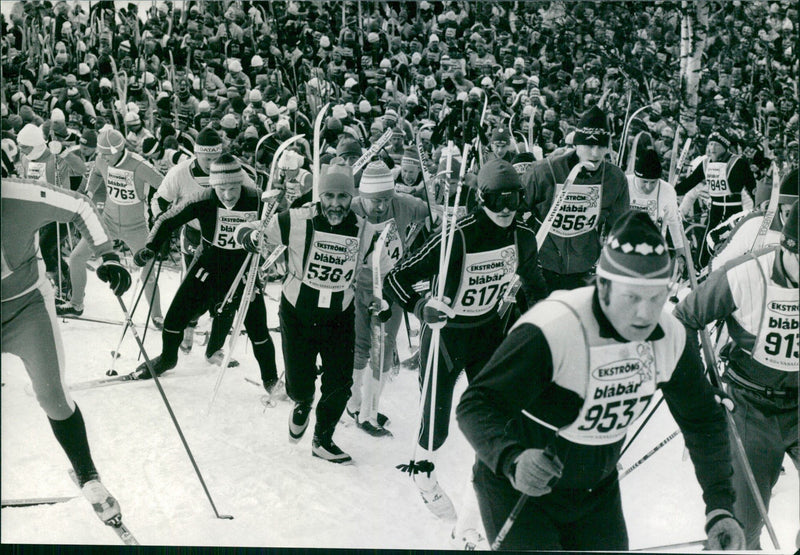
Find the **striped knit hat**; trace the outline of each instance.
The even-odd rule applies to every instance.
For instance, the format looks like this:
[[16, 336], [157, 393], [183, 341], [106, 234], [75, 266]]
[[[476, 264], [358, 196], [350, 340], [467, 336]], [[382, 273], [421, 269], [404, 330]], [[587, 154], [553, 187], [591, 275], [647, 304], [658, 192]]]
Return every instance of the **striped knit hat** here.
[[210, 167], [209, 186], [216, 186], [238, 184], [243, 184], [243, 172], [240, 164], [230, 153], [223, 153]]
[[646, 213], [632, 210], [622, 215], [612, 229], [602, 250], [596, 273], [598, 277], [629, 284], [647, 286], [669, 284], [672, 272], [672, 265], [667, 246], [657, 227]]
[[421, 164], [418, 153], [417, 149], [413, 147], [406, 147], [401, 161], [401, 165], [405, 166], [421, 168]]
[[394, 180], [390, 170], [386, 164], [382, 161], [376, 161], [368, 164], [365, 169], [362, 175], [359, 188], [359, 193], [362, 198], [374, 198], [391, 197], [394, 191]]
[[117, 154], [124, 148], [125, 140], [122, 134], [114, 128], [105, 128], [99, 135], [97, 141], [97, 148], [98, 154]]
[[352, 169], [343, 158], [337, 157], [331, 160], [330, 164], [324, 164], [321, 168], [318, 192], [321, 194], [327, 192], [336, 193], [343, 192], [355, 197], [355, 191], [354, 178], [352, 173]]

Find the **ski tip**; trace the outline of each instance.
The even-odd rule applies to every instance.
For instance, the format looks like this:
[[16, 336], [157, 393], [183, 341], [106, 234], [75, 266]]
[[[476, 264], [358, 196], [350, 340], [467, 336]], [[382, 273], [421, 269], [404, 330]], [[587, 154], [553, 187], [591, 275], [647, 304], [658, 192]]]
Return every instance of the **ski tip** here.
[[231, 515], [222, 514], [218, 514], [217, 517], [217, 518], [227, 520], [234, 520], [234, 517]]

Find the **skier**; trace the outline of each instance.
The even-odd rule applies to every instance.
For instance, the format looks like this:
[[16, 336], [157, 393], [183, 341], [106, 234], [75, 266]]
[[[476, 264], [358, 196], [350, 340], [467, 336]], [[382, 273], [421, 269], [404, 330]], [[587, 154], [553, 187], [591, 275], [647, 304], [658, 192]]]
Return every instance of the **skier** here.
[[[384, 162], [376, 161], [367, 165], [362, 174], [358, 197], [353, 200], [352, 209], [356, 215], [365, 218], [363, 237], [366, 255], [359, 260], [355, 288], [355, 352], [352, 394], [347, 404], [347, 414], [353, 418], [361, 429], [374, 436], [392, 435], [385, 427], [387, 418], [378, 412], [379, 399], [388, 373], [390, 371], [397, 333], [402, 319], [402, 310], [398, 304], [377, 306], [373, 282], [373, 258], [381, 252], [379, 265], [381, 274], [380, 283], [408, 249], [407, 241], [409, 228], [412, 224], [422, 225], [429, 216], [427, 203], [412, 196], [394, 191], [394, 181], [391, 172]], [[381, 367], [379, 361], [371, 360], [372, 367], [380, 368], [380, 378], [375, 380], [373, 372], [367, 370], [372, 338], [370, 314], [377, 311], [379, 318], [386, 318], [385, 325], [384, 359]], [[388, 243], [379, 248], [376, 240], [387, 225], [394, 226], [394, 231], [389, 233]]]
[[[112, 237], [125, 242], [133, 254], [144, 245], [147, 235], [147, 201], [150, 190], [156, 190], [164, 177], [139, 155], [126, 150], [123, 134], [111, 128], [107, 128], [99, 134], [97, 145], [97, 160], [86, 184], [88, 193], [93, 196], [96, 189], [105, 183], [106, 197], [102, 217]], [[72, 295], [70, 301], [56, 306], [58, 315], [74, 315], [79, 316], [83, 314], [86, 283], [86, 264], [90, 257], [88, 243], [82, 237], [68, 259], [72, 284]], [[163, 321], [158, 288], [150, 267], [142, 271], [142, 279], [146, 278], [145, 293], [151, 305], [151, 320], [156, 327], [160, 327]]]
[[[706, 504], [707, 549], [742, 549], [744, 541], [742, 530], [732, 514], [734, 496], [731, 481], [731, 460], [724, 416], [704, 375], [696, 340], [665, 307], [673, 267], [664, 240], [649, 216], [634, 210], [621, 217], [609, 234], [598, 264], [596, 286], [556, 292], [523, 315], [489, 361], [468, 386], [457, 408], [458, 424], [477, 453], [473, 472], [481, 513], [489, 541], [494, 542], [502, 525], [522, 494], [529, 496], [502, 545], [503, 549], [588, 551], [593, 550], [627, 551], [628, 543], [618, 482], [617, 463], [627, 430], [646, 410], [659, 387], [684, 436]], [[561, 391], [559, 404], [547, 405], [554, 400], [549, 391]]]
[[705, 179], [705, 188], [710, 196], [710, 209], [705, 232], [697, 255], [699, 268], [705, 267], [713, 254], [708, 244], [708, 234], [720, 223], [735, 213], [743, 211], [743, 192], [749, 193], [751, 200], [755, 195], [756, 182], [747, 160], [733, 152], [731, 140], [723, 130], [719, 129], [709, 135], [706, 150], [707, 155], [688, 176], [677, 184], [675, 188], [678, 195], [684, 195]]
[[37, 261], [36, 233], [39, 228], [52, 222], [75, 223], [94, 252], [103, 258], [97, 270], [98, 278], [109, 283], [116, 296], [124, 294], [131, 285], [131, 275], [120, 263], [109, 236], [92, 204], [82, 195], [33, 181], [4, 178], [2, 183], [2, 351], [21, 358], [28, 373], [38, 402], [47, 415], [53, 433], [70, 461], [84, 495], [102, 521], [115, 527], [122, 523], [119, 504], [100, 481], [99, 475], [92, 459], [82, 413], [64, 386], [64, 352], [59, 328], [55, 324], [54, 292]]
[[[257, 220], [261, 194], [256, 189], [245, 186], [244, 173], [239, 162], [231, 154], [223, 153], [210, 165], [209, 186], [185, 202], [174, 206], [162, 214], [156, 221], [143, 248], [136, 253], [134, 260], [137, 265], [143, 266], [151, 260], [175, 230], [195, 219], [199, 222], [203, 242], [201, 252], [189, 269], [168, 309], [162, 332], [162, 353], [152, 359], [153, 370], [158, 375], [177, 366], [178, 352], [187, 326], [207, 311], [217, 310], [246, 259], [246, 253], [234, 236], [235, 227], [244, 222]], [[261, 374], [263, 386], [269, 395], [275, 393], [279, 383], [275, 362], [274, 346], [268, 332], [265, 303], [260, 290], [256, 289], [252, 298], [244, 301], [247, 310], [244, 322]], [[241, 297], [243, 284], [228, 305], [213, 321], [212, 330], [206, 350], [206, 357], [209, 363], [221, 363], [220, 349], [232, 324], [237, 304], [236, 299]], [[144, 362], [134, 372], [139, 379], [149, 379], [151, 374]]]
[[[526, 302], [532, 304], [547, 295], [547, 288], [539, 265], [535, 232], [516, 216], [522, 206], [523, 192], [519, 176], [510, 163], [497, 159], [484, 164], [477, 177], [479, 209], [456, 221], [450, 260], [446, 268], [440, 268], [441, 233], [431, 237], [419, 250], [407, 254], [387, 276], [384, 286], [384, 296], [393, 301], [425, 323], [420, 340], [420, 368], [426, 368], [433, 328], [441, 329], [441, 349], [439, 359], [432, 364], [437, 374], [435, 426], [431, 431], [430, 401], [433, 377], [428, 379], [428, 389], [423, 392], [424, 411], [417, 441], [423, 453], [414, 464], [423, 471], [409, 469], [427, 507], [440, 518], [453, 518], [455, 510], [449, 498], [439, 485], [435, 471], [426, 472], [435, 451], [441, 447], [448, 436], [453, 392], [456, 380], [463, 369], [469, 381], [475, 376], [502, 340], [504, 327], [496, 308], [516, 274], [521, 277]], [[448, 300], [443, 303], [433, 298], [423, 298], [412, 286], [420, 280], [432, 280], [433, 292], [441, 275], [446, 275], [444, 295]], [[420, 387], [425, 381], [424, 370], [420, 375]]]
[[[732, 416], [744, 444], [744, 448], [765, 506], [769, 507], [771, 492], [779, 477], [784, 456], [788, 454], [799, 469], [798, 432], [798, 320], [800, 258], [798, 244], [798, 202], [795, 201], [783, 226], [779, 245], [775, 245], [732, 260], [722, 265], [676, 306], [674, 314], [691, 330], [700, 330], [710, 323], [724, 318], [731, 340], [720, 353], [727, 367], [723, 376], [735, 408]], [[735, 515], [744, 528], [747, 550], [759, 550], [763, 522], [747, 483], [745, 471], [737, 458], [734, 463]]]
[[[307, 429], [314, 396], [317, 373], [316, 358], [320, 356], [322, 361], [321, 394], [316, 410], [316, 421], [312, 446], [312, 455], [334, 463], [349, 463], [353, 457], [340, 449], [333, 440], [336, 425], [345, 408], [353, 381], [354, 344], [355, 338], [354, 324], [353, 285], [359, 254], [361, 222], [351, 209], [351, 202], [355, 192], [352, 170], [342, 158], [333, 158], [330, 164], [323, 165], [319, 181], [319, 202], [282, 212], [270, 222], [264, 238], [269, 244], [287, 246], [287, 274], [283, 284], [279, 311], [287, 393], [295, 404], [289, 420], [289, 440], [298, 443]], [[257, 251], [260, 232], [251, 225], [240, 226], [236, 237], [248, 250]]]
[[609, 150], [610, 133], [605, 114], [595, 105], [584, 114], [575, 133], [574, 140], [575, 150], [563, 155], [535, 162], [522, 177], [529, 210], [537, 223], [543, 222], [561, 186], [572, 168], [580, 162], [588, 164], [588, 168], [581, 171], [571, 188], [575, 192], [568, 195], [553, 222], [551, 231], [541, 248], [541, 265], [550, 290], [579, 288], [587, 284], [601, 251], [600, 236], [604, 229], [610, 229], [618, 217], [630, 207], [627, 182], [621, 169], [604, 160]]
[[662, 167], [657, 153], [651, 149], [646, 149], [637, 153], [632, 174], [627, 175], [628, 187], [631, 209], [643, 211], [647, 213], [665, 237], [668, 230], [671, 245], [675, 252], [675, 259], [681, 274], [685, 264], [685, 257], [683, 253], [683, 241], [682, 224], [678, 210], [677, 197], [673, 186], [660, 178], [662, 171]]

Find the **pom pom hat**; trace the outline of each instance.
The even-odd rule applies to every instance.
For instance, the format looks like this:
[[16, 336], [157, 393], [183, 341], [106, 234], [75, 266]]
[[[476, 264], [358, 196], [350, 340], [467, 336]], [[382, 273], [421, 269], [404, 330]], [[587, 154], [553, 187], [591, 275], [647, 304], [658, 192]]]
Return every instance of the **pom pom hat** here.
[[391, 172], [384, 162], [380, 161], [368, 163], [362, 175], [359, 188], [359, 193], [361, 197], [370, 199], [388, 197], [392, 196], [394, 189], [394, 181]]
[[610, 138], [610, 132], [605, 114], [598, 106], [594, 106], [582, 116], [580, 121], [573, 140], [575, 145], [582, 145], [595, 146], [593, 145], [607, 146]]
[[629, 211], [621, 216], [611, 231], [601, 253], [597, 268], [596, 275], [613, 281], [642, 286], [666, 285], [670, 283], [672, 272], [672, 265], [667, 246], [657, 227], [646, 213], [638, 211]]
[[123, 150], [125, 142], [124, 138], [120, 132], [112, 128], [105, 128], [99, 135], [97, 141], [97, 148], [98, 154], [117, 154]]
[[243, 173], [241, 165], [233, 156], [228, 153], [224, 153], [214, 162], [210, 165], [209, 184], [211, 187], [226, 185], [243, 184]]

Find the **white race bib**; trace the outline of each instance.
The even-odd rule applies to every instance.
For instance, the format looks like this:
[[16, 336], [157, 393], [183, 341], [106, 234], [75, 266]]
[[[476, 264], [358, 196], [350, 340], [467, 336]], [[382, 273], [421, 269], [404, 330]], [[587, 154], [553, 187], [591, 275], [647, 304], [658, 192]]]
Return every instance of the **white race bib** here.
[[218, 207], [213, 245], [219, 248], [230, 250], [241, 249], [242, 247], [235, 239], [235, 230], [240, 224], [254, 220], [257, 216], [256, 211], [234, 211]]
[[798, 291], [775, 286], [767, 286], [766, 304], [753, 351], [753, 358], [758, 362], [775, 370], [789, 372], [798, 372], [799, 333], [798, 326]]
[[141, 202], [136, 192], [134, 182], [134, 175], [132, 171], [117, 168], [109, 167], [108, 172], [106, 185], [107, 189], [107, 200], [119, 205], [134, 205]]
[[314, 231], [308, 258], [302, 281], [308, 286], [321, 291], [337, 292], [346, 290], [351, 284], [353, 280], [358, 259], [359, 249], [359, 238], [323, 232]]
[[[558, 212], [555, 216], [552, 224], [551, 233], [564, 238], [579, 236], [596, 228], [601, 209], [601, 184], [585, 185], [577, 185], [573, 184]], [[554, 194], [554, 198], [558, 197], [564, 184], [558, 184]]]
[[495, 250], [477, 253], [466, 253], [464, 260], [464, 269], [458, 291], [453, 306], [456, 315], [469, 316], [479, 316], [492, 311], [503, 297], [516, 272], [518, 262], [516, 248], [514, 244]]
[[[379, 265], [383, 278], [392, 269], [403, 256], [403, 245], [398, 233], [395, 220], [393, 218], [378, 224], [369, 224], [374, 226], [376, 235], [375, 239], [376, 243], [380, 235], [387, 226], [392, 226], [386, 237], [384, 245], [380, 246], [376, 244], [371, 255], [372, 260], [376, 255], [380, 255]], [[370, 262], [374, 268], [374, 260]]]
[[37, 180], [43, 183], [46, 182], [46, 162], [29, 162], [26, 173], [26, 178], [29, 179]]
[[590, 349], [590, 364], [591, 372], [585, 399], [578, 418], [566, 429], [560, 432], [561, 436], [576, 443], [587, 445], [602, 445], [614, 443], [623, 437], [629, 428], [644, 412], [649, 405], [656, 388], [656, 369], [652, 346], [648, 342], [631, 343], [597, 346]]
[[705, 173], [705, 177], [709, 192], [711, 197], [726, 197], [730, 192], [727, 181], [727, 163], [715, 162], [710, 162], [706, 164]]

